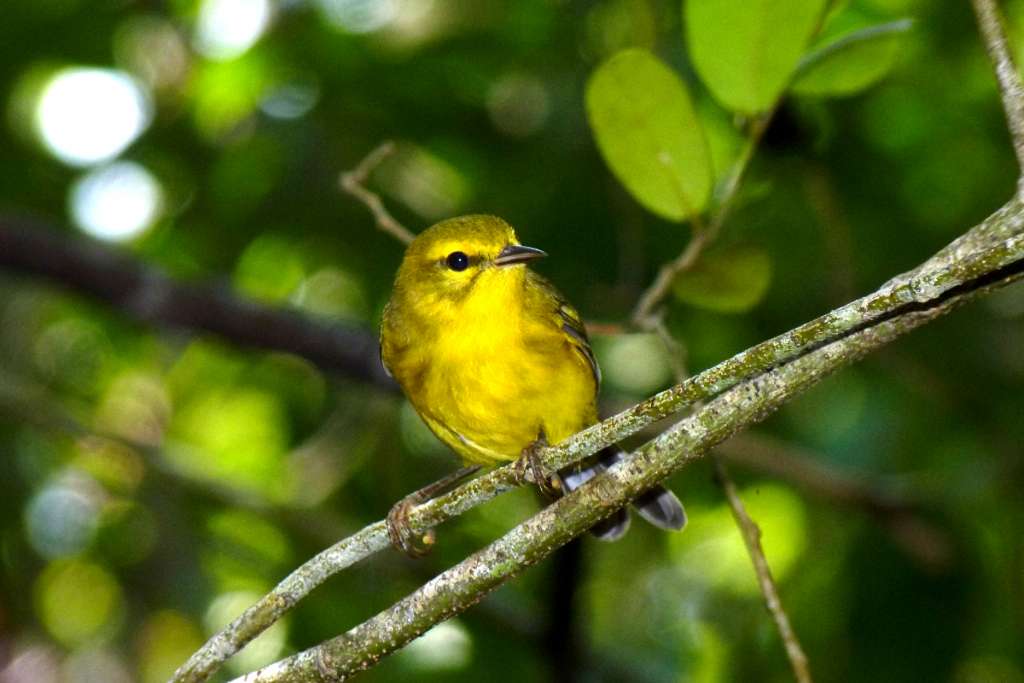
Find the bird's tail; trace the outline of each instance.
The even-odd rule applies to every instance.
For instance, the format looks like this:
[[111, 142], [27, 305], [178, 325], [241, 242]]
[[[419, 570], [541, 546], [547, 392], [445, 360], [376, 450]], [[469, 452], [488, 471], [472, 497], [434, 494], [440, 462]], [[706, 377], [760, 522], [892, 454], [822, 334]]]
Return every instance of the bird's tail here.
[[[676, 496], [661, 485], [657, 485], [642, 494], [632, 502], [642, 518], [657, 527], [667, 530], [680, 530], [685, 526], [687, 519], [683, 506]], [[612, 445], [600, 451], [592, 463], [584, 465], [574, 465], [559, 472], [565, 492], [572, 491], [616, 463], [624, 459], [625, 455], [618, 446]], [[622, 508], [592, 527], [590, 532], [600, 540], [615, 541], [625, 534], [630, 524], [630, 516], [627, 508]]]

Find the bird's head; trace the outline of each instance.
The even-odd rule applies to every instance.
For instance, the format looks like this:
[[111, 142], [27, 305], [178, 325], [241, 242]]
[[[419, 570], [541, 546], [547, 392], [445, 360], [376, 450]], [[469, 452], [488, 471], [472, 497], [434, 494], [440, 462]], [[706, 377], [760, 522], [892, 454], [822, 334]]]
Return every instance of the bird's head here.
[[499, 218], [485, 215], [471, 215], [446, 220], [436, 224], [419, 234], [408, 247], [396, 280], [396, 292], [423, 303], [430, 301], [452, 304], [462, 301], [474, 293], [496, 293], [510, 288], [521, 282], [524, 275], [522, 264], [546, 255], [543, 251], [520, 244], [512, 227]]

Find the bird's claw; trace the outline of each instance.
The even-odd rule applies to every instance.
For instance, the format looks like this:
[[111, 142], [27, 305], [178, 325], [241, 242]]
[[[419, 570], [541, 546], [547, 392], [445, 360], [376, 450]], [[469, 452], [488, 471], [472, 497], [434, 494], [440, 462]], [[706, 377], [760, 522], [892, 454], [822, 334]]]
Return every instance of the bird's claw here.
[[545, 434], [541, 431], [537, 439], [525, 448], [516, 462], [515, 469], [517, 480], [521, 483], [532, 483], [536, 485], [543, 495], [553, 500], [561, 496], [563, 492], [563, 488], [561, 480], [557, 473], [548, 470], [540, 458], [540, 451], [548, 446]]
[[386, 526], [389, 538], [394, 547], [408, 556], [414, 559], [422, 557], [429, 553], [436, 541], [436, 534], [433, 528], [429, 529], [420, 536], [414, 533], [409, 524], [409, 514], [412, 508], [420, 503], [419, 496], [415, 494], [404, 498], [393, 506], [388, 513], [386, 519]]

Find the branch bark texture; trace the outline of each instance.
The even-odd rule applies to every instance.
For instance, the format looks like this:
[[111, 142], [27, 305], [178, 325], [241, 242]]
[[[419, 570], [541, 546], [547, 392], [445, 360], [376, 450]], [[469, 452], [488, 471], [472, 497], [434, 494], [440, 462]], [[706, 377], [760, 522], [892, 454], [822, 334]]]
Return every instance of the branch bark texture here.
[[[764, 418], [784, 402], [837, 369], [947, 311], [976, 293], [1017, 280], [1024, 271], [1024, 206], [1015, 199], [918, 268], [893, 279], [873, 293], [748, 350], [577, 435], [559, 445], [545, 449], [541, 456], [547, 466], [559, 469], [695, 402], [707, 401], [707, 405], [637, 451], [634, 456], [533, 517], [490, 546], [442, 574], [399, 603], [340, 637], [241, 679], [247, 682], [338, 680], [367, 667], [438, 622], [468, 608], [495, 587], [542, 558], [645, 489], [668, 476], [733, 433]], [[436, 525], [518, 484], [511, 466], [493, 471], [444, 496], [414, 509], [410, 516], [413, 529], [421, 530]], [[383, 524], [378, 521], [337, 546], [344, 567], [388, 544]], [[307, 574], [304, 567], [295, 572], [307, 578], [291, 581], [290, 587], [311, 587], [324, 578], [321, 565]], [[188, 663], [176, 680], [205, 680], [190, 676]], [[290, 592], [280, 604], [293, 603], [302, 596]], [[277, 590], [260, 603], [277, 600]], [[229, 626], [229, 634], [242, 624]]]
[[[979, 283], [979, 287], [935, 302], [933, 306], [900, 314], [820, 347], [803, 356], [733, 387], [635, 452], [633, 456], [542, 511], [484, 549], [446, 571], [398, 603], [341, 636], [237, 680], [236, 683], [261, 683], [341, 681], [373, 664], [438, 623], [467, 609], [501, 584], [543, 558], [646, 489], [664, 479], [741, 428], [765, 418], [792, 397], [842, 367], [945, 312], [987, 283]], [[1020, 267], [996, 281], [1002, 283], [1020, 275]]]

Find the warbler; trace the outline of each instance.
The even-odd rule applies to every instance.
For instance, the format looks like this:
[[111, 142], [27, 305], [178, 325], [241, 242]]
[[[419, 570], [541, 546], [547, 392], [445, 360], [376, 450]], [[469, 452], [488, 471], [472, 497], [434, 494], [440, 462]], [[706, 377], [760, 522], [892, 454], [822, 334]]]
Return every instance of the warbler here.
[[[491, 465], [516, 460], [539, 439], [556, 444], [598, 420], [597, 397], [602, 377], [580, 315], [548, 281], [525, 266], [546, 253], [520, 244], [512, 227], [496, 216], [472, 215], [445, 220], [420, 233], [408, 246], [382, 319], [380, 358], [427, 426], [468, 465]], [[680, 529], [687, 518], [674, 494], [658, 486], [633, 502], [643, 517], [661, 528]], [[564, 469], [558, 482], [564, 490], [572, 490], [623, 456], [619, 449], [610, 447], [589, 463]], [[628, 529], [629, 514], [622, 509], [592, 530], [600, 539], [615, 540]], [[419, 503], [423, 497], [416, 493], [389, 514], [389, 525], [400, 524], [412, 498]], [[388, 527], [396, 544], [410, 551], [403, 531]]]

